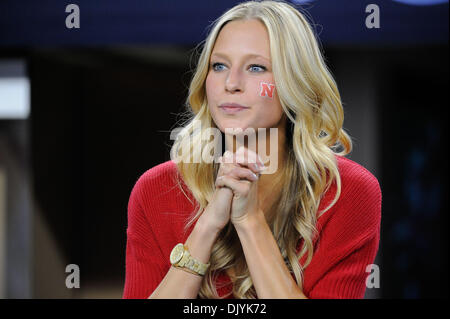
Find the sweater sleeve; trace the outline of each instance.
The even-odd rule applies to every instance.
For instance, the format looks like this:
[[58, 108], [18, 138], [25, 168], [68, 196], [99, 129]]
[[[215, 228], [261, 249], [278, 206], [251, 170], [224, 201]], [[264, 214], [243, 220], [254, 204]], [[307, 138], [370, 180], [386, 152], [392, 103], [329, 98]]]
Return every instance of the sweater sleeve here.
[[146, 175], [144, 174], [136, 183], [131, 193], [128, 205], [128, 219], [127, 236], [125, 270], [125, 283], [123, 295], [123, 299], [142, 299], [147, 298], [151, 295], [163, 278], [168, 269], [160, 247], [157, 242], [154, 230], [148, 220], [145, 213], [155, 208], [147, 205], [144, 212], [141, 200], [146, 182]]
[[369, 172], [362, 167], [349, 171], [346, 177], [342, 179], [342, 197], [339, 201], [335, 211], [324, 224], [320, 234], [318, 244], [311, 263], [305, 270], [305, 276], [311, 277], [305, 294], [310, 298], [331, 298], [335, 299], [344, 298], [363, 298], [365, 293], [367, 275], [366, 270], [367, 266], [373, 263], [377, 253], [380, 233], [381, 211], [381, 191], [377, 179]]

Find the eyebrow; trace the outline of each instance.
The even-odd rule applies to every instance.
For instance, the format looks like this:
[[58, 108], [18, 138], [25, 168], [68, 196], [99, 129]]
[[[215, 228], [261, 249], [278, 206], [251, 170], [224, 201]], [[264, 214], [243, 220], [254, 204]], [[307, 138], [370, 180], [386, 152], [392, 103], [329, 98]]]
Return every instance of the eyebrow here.
[[[243, 58], [261, 58], [270, 62], [270, 59], [266, 58], [266, 57], [256, 54], [247, 54], [243, 56], [245, 57]], [[218, 53], [213, 53], [212, 56], [222, 57], [223, 58], [228, 59], [228, 57], [227, 55], [223, 53], [217, 52]]]

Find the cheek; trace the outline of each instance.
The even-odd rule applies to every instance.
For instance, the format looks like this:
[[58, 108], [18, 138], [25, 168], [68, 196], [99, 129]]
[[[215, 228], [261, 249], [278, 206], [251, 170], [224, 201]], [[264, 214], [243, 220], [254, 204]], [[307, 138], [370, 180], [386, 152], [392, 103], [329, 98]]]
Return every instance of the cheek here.
[[278, 99], [277, 90], [274, 82], [269, 79], [267, 80], [258, 81], [255, 91], [256, 98], [259, 102], [263, 109], [262, 111], [265, 113], [278, 113], [278, 109], [280, 108], [280, 104]]
[[213, 94], [211, 91], [211, 90], [214, 86], [212, 82], [212, 80], [210, 76], [207, 76], [205, 83], [206, 93], [208, 101], [209, 101]]
[[258, 96], [262, 98], [263, 99], [274, 100], [276, 91], [275, 85], [273, 82], [269, 81], [260, 81], [258, 87]]
[[265, 126], [269, 126], [274, 125], [279, 121], [283, 113], [281, 105], [279, 101], [275, 83], [270, 79], [258, 81], [255, 86], [255, 94], [256, 98], [259, 102], [260, 106], [258, 115], [261, 121], [263, 121]]
[[218, 86], [213, 76], [208, 75], [206, 79], [205, 84], [206, 96], [208, 105], [207, 105], [211, 116], [214, 122], [220, 127], [217, 116], [217, 109], [213, 106], [216, 105], [218, 101], [216, 100], [217, 92], [215, 92], [215, 88], [219, 87]]
[[220, 85], [220, 78], [216, 75], [212, 73], [209, 73], [206, 79], [205, 84], [206, 92], [208, 97], [209, 96], [212, 100], [216, 99], [216, 98], [220, 91], [221, 86]]

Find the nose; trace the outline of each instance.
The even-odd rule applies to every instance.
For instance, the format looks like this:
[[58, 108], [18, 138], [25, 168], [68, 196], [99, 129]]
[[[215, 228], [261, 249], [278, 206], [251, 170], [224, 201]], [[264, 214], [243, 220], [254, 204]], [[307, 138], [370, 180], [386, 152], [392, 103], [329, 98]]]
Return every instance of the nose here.
[[229, 73], [228, 74], [225, 85], [226, 91], [231, 92], [242, 92], [243, 90], [243, 80], [239, 70], [237, 69], [231, 69]]

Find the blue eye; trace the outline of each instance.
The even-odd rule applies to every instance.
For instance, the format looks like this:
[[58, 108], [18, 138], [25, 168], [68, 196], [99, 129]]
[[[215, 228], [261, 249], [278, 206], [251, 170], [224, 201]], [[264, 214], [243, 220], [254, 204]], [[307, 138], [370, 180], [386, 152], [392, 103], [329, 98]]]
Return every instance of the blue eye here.
[[213, 70], [216, 71], [220, 71], [220, 68], [219, 70], [215, 67], [218, 66], [223, 66], [223, 64], [221, 63], [213, 63], [212, 66]]
[[[255, 64], [253, 64], [249, 66], [249, 70], [250, 68], [251, 72], [255, 72], [258, 73], [263, 72], [267, 70], [267, 68], [261, 65]], [[213, 63], [212, 62], [211, 67], [214, 71], [221, 71], [224, 70], [216, 67], [225, 67], [224, 64], [220, 63]], [[258, 69], [259, 67], [259, 71]]]
[[[266, 69], [267, 68], [261, 65], [254, 64], [250, 66], [250, 69], [255, 68], [259, 68], [263, 70], [261, 72], [265, 71]], [[255, 71], [258, 72], [260, 71]]]

